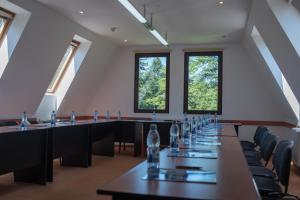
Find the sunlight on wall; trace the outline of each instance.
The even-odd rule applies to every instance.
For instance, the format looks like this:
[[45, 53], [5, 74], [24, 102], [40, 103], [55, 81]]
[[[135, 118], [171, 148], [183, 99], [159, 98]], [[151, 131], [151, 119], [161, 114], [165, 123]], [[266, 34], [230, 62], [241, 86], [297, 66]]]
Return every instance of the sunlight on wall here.
[[299, 122], [299, 114], [300, 110], [299, 103], [285, 78], [280, 69], [272, 54], [267, 46], [264, 41], [262, 37], [256, 27], [254, 26], [252, 31], [251, 36], [255, 43], [259, 51], [263, 57], [276, 81], [281, 89], [294, 113], [298, 120]]

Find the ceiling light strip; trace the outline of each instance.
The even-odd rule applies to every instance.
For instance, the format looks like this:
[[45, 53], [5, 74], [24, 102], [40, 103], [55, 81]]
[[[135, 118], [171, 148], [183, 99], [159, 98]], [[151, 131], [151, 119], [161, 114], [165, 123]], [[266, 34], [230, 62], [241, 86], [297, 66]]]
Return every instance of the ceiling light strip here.
[[149, 24], [146, 19], [134, 6], [129, 0], [118, 0], [139, 22], [140, 22], [145, 25], [145, 26], [153, 36], [157, 38], [163, 45], [167, 46], [168, 44], [168, 42], [160, 35], [158, 31], [153, 28], [152, 25]]
[[133, 16], [139, 21], [144, 24], [144, 23], [148, 22], [147, 21], [143, 15], [133, 6], [134, 5], [130, 3], [129, 0], [119, 0], [119, 1]]
[[149, 31], [151, 32], [150, 33], [158, 39], [163, 45], [167, 46], [168, 44], [168, 42], [154, 29]]

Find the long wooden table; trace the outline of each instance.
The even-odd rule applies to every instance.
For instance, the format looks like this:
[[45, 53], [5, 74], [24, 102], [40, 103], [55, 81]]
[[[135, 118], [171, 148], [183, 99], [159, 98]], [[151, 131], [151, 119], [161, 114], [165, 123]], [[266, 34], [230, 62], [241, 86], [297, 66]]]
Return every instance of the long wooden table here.
[[260, 198], [253, 181], [252, 176], [249, 170], [233, 125], [223, 125], [223, 129], [221, 135], [221, 139], [222, 145], [218, 149], [219, 155], [217, 159], [185, 158], [171, 157], [167, 157], [168, 149], [162, 150], [160, 156], [160, 168], [170, 168], [174, 169], [178, 166], [196, 166], [201, 167], [205, 170], [212, 170], [216, 171], [217, 177], [217, 183], [215, 184], [176, 182], [172, 182], [151, 180], [151, 181], [142, 180], [142, 177], [146, 174], [147, 166], [147, 162], [145, 161], [130, 170], [121, 176], [106, 184], [100, 187], [97, 191], [98, 194], [107, 195], [111, 195], [114, 200], [118, 200], [133, 199], [137, 200], [178, 199], [211, 199], [242, 200], [256, 200]]

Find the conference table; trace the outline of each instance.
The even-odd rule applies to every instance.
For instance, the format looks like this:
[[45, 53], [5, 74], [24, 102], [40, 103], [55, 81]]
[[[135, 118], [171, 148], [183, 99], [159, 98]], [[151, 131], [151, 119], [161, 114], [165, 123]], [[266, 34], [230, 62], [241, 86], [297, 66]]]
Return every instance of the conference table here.
[[12, 172], [14, 173], [14, 180], [17, 181], [40, 184], [45, 185], [47, 182], [47, 150], [48, 138], [48, 129], [37, 127], [31, 127], [24, 131], [20, 130], [20, 128], [16, 126], [11, 126], [9, 127], [0, 127], [0, 175]]
[[[33, 124], [28, 126], [26, 130], [21, 130], [19, 126], [8, 126], [0, 127], [0, 175], [13, 172], [15, 181], [33, 183], [45, 185], [48, 182], [53, 182], [53, 159], [60, 159], [61, 166], [82, 167], [86, 168], [92, 165], [92, 155], [114, 156], [114, 152], [115, 136], [121, 136], [120, 141], [125, 142], [130, 142], [134, 143], [135, 152], [134, 156], [139, 156], [144, 148], [143, 139], [148, 132], [147, 128], [152, 121], [146, 120], [120, 120], [112, 119], [110, 120], [86, 120], [78, 121], [73, 124], [68, 121], [57, 122], [53, 127], [49, 123]], [[169, 129], [171, 121], [156, 121], [165, 131], [161, 133], [164, 139], [162, 142], [167, 144], [169, 136]]]
[[[162, 149], [160, 155], [160, 168], [165, 169], [175, 169], [184, 167], [189, 168], [199, 168], [205, 171], [215, 171], [216, 177], [216, 183], [203, 183], [181, 182], [172, 181], [150, 180], [141, 179], [147, 174], [147, 160], [134, 167], [124, 174], [99, 188], [96, 192], [101, 195], [111, 195], [113, 200], [121, 200], [130, 199], [141, 200], [184, 199], [199, 199], [203, 200], [212, 199], [241, 200], [256, 200], [261, 198], [257, 190], [251, 174], [249, 170], [233, 125], [227, 124], [223, 124], [219, 136], [221, 145], [216, 147], [200, 145], [192, 145], [186, 148], [216, 148], [218, 153], [217, 159], [197, 158], [175, 157], [169, 157], [169, 152], [168, 148]], [[181, 145], [181, 147], [186, 147], [186, 145]]]

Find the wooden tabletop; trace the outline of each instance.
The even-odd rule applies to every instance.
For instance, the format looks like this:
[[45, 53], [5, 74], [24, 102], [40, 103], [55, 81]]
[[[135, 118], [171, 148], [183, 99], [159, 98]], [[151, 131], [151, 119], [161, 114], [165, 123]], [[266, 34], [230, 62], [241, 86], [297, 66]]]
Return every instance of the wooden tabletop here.
[[[205, 170], [215, 170], [217, 174], [217, 183], [215, 184], [194, 183], [178, 182], [156, 181], [154, 180], [150, 181], [142, 180], [142, 178], [146, 173], [147, 162], [145, 161], [130, 170], [121, 176], [106, 184], [100, 187], [97, 191], [100, 194], [116, 196], [121, 195], [126, 195], [133, 199], [136, 197], [149, 196], [162, 198], [167, 197], [173, 197], [179, 199], [204, 199], [249, 200], [255, 200], [260, 198], [253, 182], [252, 176], [249, 170], [240, 145], [238, 137], [221, 137], [222, 146], [217, 147], [219, 155], [217, 159], [187, 158], [167, 157], [168, 149], [162, 150], [160, 156], [160, 168], [176, 168], [176, 166], [190, 166], [201, 167]], [[225, 135], [233, 135], [235, 134], [233, 126], [225, 125], [222, 131]]]

